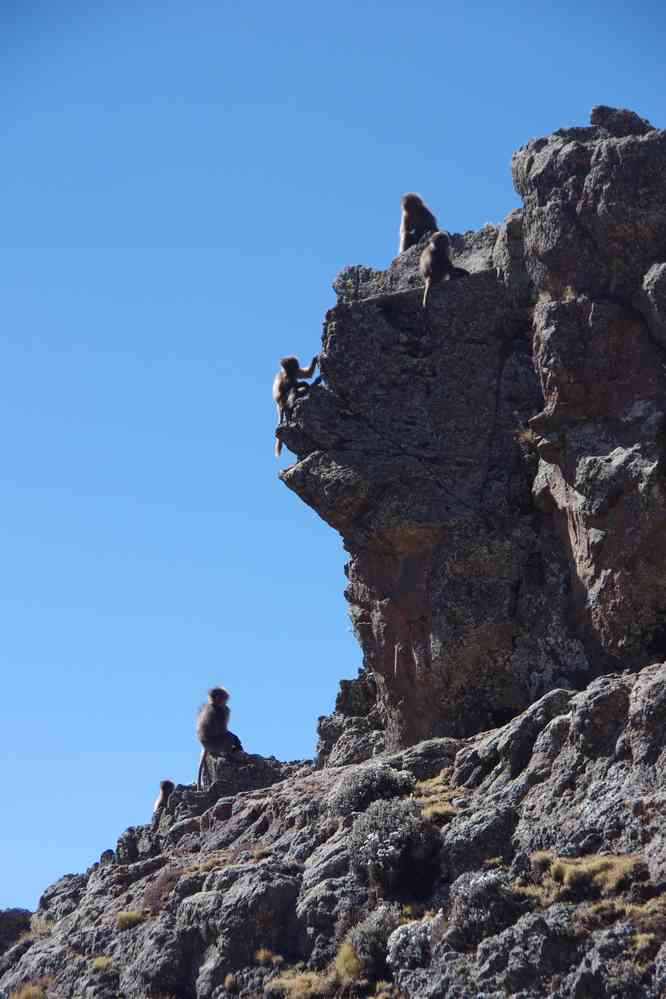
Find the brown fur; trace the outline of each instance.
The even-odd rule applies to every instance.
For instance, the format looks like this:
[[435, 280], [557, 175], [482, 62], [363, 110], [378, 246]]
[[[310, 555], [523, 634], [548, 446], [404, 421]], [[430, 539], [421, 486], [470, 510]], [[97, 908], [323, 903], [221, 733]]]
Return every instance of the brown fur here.
[[[272, 395], [277, 408], [278, 424], [289, 423], [296, 400], [309, 392], [310, 385], [297, 379], [302, 378], [311, 378], [318, 362], [318, 356], [314, 355], [309, 368], [301, 369], [299, 358], [295, 356], [282, 357], [280, 361], [281, 368], [275, 376], [273, 383]], [[278, 439], [275, 446], [275, 456], [279, 457], [283, 443]]]
[[437, 221], [435, 217], [425, 204], [419, 195], [410, 192], [404, 195], [401, 199], [402, 217], [401, 215], [399, 253], [418, 243], [425, 234], [438, 228]]
[[203, 771], [209, 754], [214, 756], [222, 755], [229, 745], [227, 736], [230, 711], [227, 703], [229, 695], [224, 687], [213, 687], [208, 692], [208, 701], [199, 709], [196, 725], [197, 738], [203, 746], [197, 778], [197, 789], [202, 790]]
[[160, 783], [160, 791], [155, 801], [153, 808], [153, 826], [157, 826], [162, 813], [175, 786], [173, 782], [169, 780], [162, 780]]
[[432, 285], [441, 281], [446, 277], [450, 279], [465, 276], [468, 272], [462, 268], [457, 267], [452, 264], [450, 257], [450, 243], [448, 235], [442, 231], [437, 231], [431, 237], [420, 258], [420, 271], [425, 281], [425, 288], [423, 298], [423, 308], [427, 307], [428, 296]]

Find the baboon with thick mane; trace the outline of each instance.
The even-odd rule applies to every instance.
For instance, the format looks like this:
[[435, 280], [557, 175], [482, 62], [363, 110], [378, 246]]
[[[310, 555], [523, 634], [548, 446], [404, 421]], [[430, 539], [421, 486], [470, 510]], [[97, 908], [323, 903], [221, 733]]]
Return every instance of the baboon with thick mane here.
[[224, 687], [213, 687], [208, 692], [208, 701], [199, 708], [196, 725], [197, 737], [202, 745], [202, 749], [197, 778], [197, 790], [203, 790], [203, 773], [209, 756], [218, 757], [232, 753], [242, 749], [240, 741], [234, 734], [228, 731], [228, 724], [230, 712], [227, 702], [230, 696]]
[[437, 220], [433, 214], [424, 203], [421, 197], [412, 192], [402, 195], [401, 204], [402, 211], [400, 228], [399, 254], [417, 243], [427, 233], [438, 229]]

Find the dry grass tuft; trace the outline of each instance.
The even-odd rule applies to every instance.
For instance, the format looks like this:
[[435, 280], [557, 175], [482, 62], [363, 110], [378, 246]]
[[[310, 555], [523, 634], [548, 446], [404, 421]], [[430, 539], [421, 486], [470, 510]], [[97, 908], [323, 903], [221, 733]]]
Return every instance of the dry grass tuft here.
[[92, 960], [91, 965], [92, 970], [98, 972], [104, 972], [112, 965], [113, 959], [109, 956], [98, 956]]
[[266, 858], [270, 856], [272, 852], [271, 848], [264, 846], [260, 845], [255, 847], [252, 851], [252, 856], [255, 861], [259, 861]]
[[376, 999], [404, 999], [404, 995], [395, 984], [385, 981], [380, 981], [376, 983], [375, 990], [375, 995]]
[[631, 946], [635, 953], [639, 961], [645, 960], [650, 961], [655, 957], [657, 952], [661, 945], [661, 943], [656, 934], [648, 932], [638, 932], [632, 937]]
[[225, 990], [229, 992], [233, 992], [237, 991], [238, 985], [237, 980], [235, 975], [229, 972], [225, 977], [224, 982], [224, 986]]
[[49, 976], [44, 976], [32, 983], [27, 983], [11, 993], [10, 992], [9, 999], [46, 999], [46, 991], [53, 981], [53, 978]]
[[362, 964], [350, 940], [344, 940], [341, 945], [335, 958], [334, 965], [335, 972], [341, 981], [348, 983], [356, 981], [361, 977], [362, 969]]
[[453, 772], [452, 768], [444, 768], [436, 777], [417, 782], [412, 797], [416, 802], [422, 806], [422, 816], [440, 827], [449, 822], [458, 812], [458, 808], [450, 803], [450, 799], [462, 793], [461, 789], [451, 786], [450, 782]]
[[426, 903], [416, 902], [412, 902], [403, 905], [401, 911], [401, 922], [405, 923], [408, 922], [422, 920], [428, 918], [432, 918], [436, 915], [436, 911], [428, 907]]
[[634, 855], [610, 856], [594, 855], [580, 858], [556, 858], [550, 865], [550, 875], [554, 881], [565, 888], [577, 893], [597, 892], [604, 896], [612, 895], [629, 887], [633, 880], [640, 880], [645, 867], [642, 857]]
[[426, 806], [422, 811], [422, 816], [440, 826], [447, 824], [457, 813], [458, 809], [454, 806], [446, 802]]
[[146, 917], [144, 912], [136, 910], [129, 910], [127, 911], [121, 911], [116, 914], [116, 925], [119, 931], [125, 931], [135, 927], [144, 921]]
[[640, 904], [627, 902], [620, 899], [603, 899], [581, 907], [576, 913], [576, 920], [580, 928], [587, 932], [606, 927], [618, 921], [628, 921], [637, 935], [654, 935], [662, 940], [666, 939], [666, 896], [660, 896]]
[[257, 963], [277, 967], [281, 966], [284, 962], [282, 955], [276, 954], [268, 949], [262, 947], [257, 950], [254, 956]]
[[226, 851], [219, 851], [214, 853], [198, 864], [197, 871], [200, 872], [207, 872], [216, 869], [220, 869], [228, 865], [231, 861], [230, 854]]
[[519, 427], [515, 432], [515, 436], [518, 442], [525, 448], [530, 451], [536, 452], [540, 437], [535, 431], [527, 427]]
[[550, 870], [553, 860], [555, 859], [553, 853], [543, 850], [531, 854], [530, 859], [531, 866], [533, 873], [537, 876], [542, 876]]
[[546, 908], [555, 902], [575, 899], [609, 897], [627, 889], [635, 881], [644, 880], [646, 874], [645, 863], [640, 855], [592, 855], [580, 858], [558, 858], [546, 851], [539, 851], [530, 857], [533, 876], [542, 880], [538, 884], [514, 887], [517, 893], [533, 898], [541, 908]]
[[294, 968], [285, 971], [277, 977], [270, 981], [269, 986], [271, 991], [277, 990], [289, 999], [311, 999], [311, 997], [326, 997], [332, 995], [336, 982], [334, 976], [316, 972], [301, 971]]
[[233, 856], [230, 850], [219, 850], [211, 854], [204, 859], [180, 871], [180, 874], [185, 875], [200, 873], [205, 873], [216, 869], [220, 869], [233, 862]]

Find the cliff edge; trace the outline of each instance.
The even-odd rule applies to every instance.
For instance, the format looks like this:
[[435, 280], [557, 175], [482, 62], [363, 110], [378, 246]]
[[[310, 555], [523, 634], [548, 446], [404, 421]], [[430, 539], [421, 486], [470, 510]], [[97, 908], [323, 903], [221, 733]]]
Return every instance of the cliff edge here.
[[[341, 534], [349, 555], [347, 597], [366, 672], [371, 676], [387, 748], [394, 749], [434, 736], [464, 736], [503, 723], [554, 687], [581, 687], [603, 671], [644, 666], [664, 653], [665, 585], [664, 415], [666, 295], [666, 134], [629, 111], [596, 107], [589, 127], [560, 129], [517, 150], [512, 160], [513, 178], [525, 204], [500, 226], [453, 237], [454, 261], [470, 270], [470, 277], [438, 286], [426, 313], [421, 309], [420, 245], [403, 253], [386, 272], [349, 267], [335, 281], [339, 303], [326, 315], [320, 364], [323, 380], [300, 405], [293, 425], [278, 431], [299, 460], [281, 474], [284, 482]], [[346, 762], [347, 748], [331, 745], [331, 724], [323, 723], [322, 761]]]
[[513, 177], [524, 204], [501, 225], [451, 237], [455, 263], [470, 275], [436, 287], [422, 310], [417, 245], [399, 256], [385, 272], [350, 266], [334, 282], [339, 302], [325, 317], [321, 377], [278, 433], [298, 460], [281, 474], [282, 481], [340, 533], [349, 554], [347, 600], [364, 659], [358, 678], [343, 681], [333, 714], [320, 719], [318, 760], [286, 763], [242, 753], [213, 762], [210, 787], [177, 786], [154, 823], [128, 828], [86, 873], [66, 875], [43, 893], [36, 913], [0, 912], [0, 998], [5, 999], [476, 999], [660, 999], [666, 992], [666, 668], [664, 522], [664, 393], [666, 333], [666, 134], [631, 111], [597, 106], [587, 127], [567, 128], [528, 143], [513, 156]]

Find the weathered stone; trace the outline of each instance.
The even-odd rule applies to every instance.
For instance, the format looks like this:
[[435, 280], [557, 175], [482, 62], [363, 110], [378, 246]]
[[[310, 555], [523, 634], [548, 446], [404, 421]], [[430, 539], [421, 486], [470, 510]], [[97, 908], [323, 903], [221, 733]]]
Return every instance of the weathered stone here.
[[[349, 554], [347, 600], [365, 661], [357, 679], [342, 682], [333, 714], [320, 719], [317, 766], [238, 753], [211, 762], [210, 787], [177, 786], [157, 824], [132, 827], [83, 875], [67, 875], [45, 891], [27, 933], [25, 915], [0, 914], [0, 997], [33, 983], [60, 999], [145, 999], [149, 996], [189, 999], [279, 999], [278, 969], [297, 965], [325, 972], [345, 939], [358, 949], [364, 976], [386, 975], [410, 999], [659, 999], [666, 988], [666, 787], [666, 579], [664, 458], [666, 135], [632, 112], [599, 106], [589, 126], [564, 128], [527, 144], [514, 156], [514, 176], [525, 203], [499, 226], [452, 237], [453, 257], [470, 275], [435, 288], [427, 312], [421, 308], [420, 245], [401, 254], [385, 272], [349, 267], [337, 278], [338, 305], [326, 315], [319, 384], [296, 406], [293, 423], [278, 432], [299, 459], [281, 477], [341, 534]], [[338, 990], [354, 997], [369, 993], [372, 983], [361, 980]], [[382, 892], [410, 906], [377, 906]], [[303, 994], [319, 987], [310, 978], [296, 983]]]

